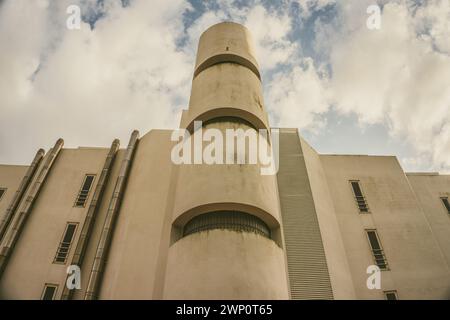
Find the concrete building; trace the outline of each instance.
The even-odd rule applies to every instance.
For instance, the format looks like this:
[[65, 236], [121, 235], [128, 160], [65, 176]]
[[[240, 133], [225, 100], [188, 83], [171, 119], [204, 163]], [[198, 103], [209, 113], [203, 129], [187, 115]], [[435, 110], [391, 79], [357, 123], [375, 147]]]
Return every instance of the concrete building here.
[[[61, 138], [47, 153], [40, 149], [30, 166], [0, 165], [0, 299], [395, 299], [450, 299], [450, 176], [433, 173], [405, 173], [395, 156], [320, 155], [300, 137], [296, 129], [280, 128], [278, 137], [279, 171], [275, 174], [261, 175], [262, 162], [229, 164], [178, 164], [173, 162], [173, 151], [178, 142], [173, 140], [171, 130], [152, 130], [141, 137], [134, 131], [126, 148], [119, 148], [119, 140], [114, 140], [110, 148], [64, 148]], [[226, 135], [227, 129], [242, 129], [248, 132], [270, 128], [264, 106], [260, 75], [248, 30], [240, 25], [226, 22], [210, 27], [200, 38], [189, 106], [183, 113], [180, 126], [191, 133], [209, 129], [218, 134]], [[77, 271], [67, 273], [68, 266], [80, 266], [82, 288], [69, 290], [65, 281]], [[381, 276], [381, 286], [371, 290], [367, 282]], [[273, 151], [276, 142], [272, 131], [266, 138]], [[366, 273], [374, 265], [378, 266], [380, 273]], [[199, 130], [193, 122], [204, 122]], [[233, 160], [240, 155], [232, 149]]]

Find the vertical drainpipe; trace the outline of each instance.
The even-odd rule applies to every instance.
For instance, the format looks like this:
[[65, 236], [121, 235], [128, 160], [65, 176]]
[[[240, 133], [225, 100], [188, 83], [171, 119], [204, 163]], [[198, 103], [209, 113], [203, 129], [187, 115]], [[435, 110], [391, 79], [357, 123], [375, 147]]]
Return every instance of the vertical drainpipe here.
[[27, 170], [9, 206], [8, 207], [4, 216], [0, 223], [0, 243], [3, 238], [10, 223], [22, 199], [25, 192], [30, 184], [43, 157], [45, 153], [44, 149], [39, 149], [36, 154], [30, 166]]
[[113, 234], [116, 219], [119, 212], [121, 202], [125, 189], [126, 183], [133, 158], [138, 142], [139, 133], [136, 129], [132, 134], [124, 157], [109, 205], [103, 228], [97, 248], [86, 291], [84, 298], [86, 300], [94, 300], [98, 298], [99, 290], [104, 269]]
[[51, 169], [53, 164], [59, 153], [64, 143], [63, 139], [58, 139], [45, 162], [24, 203], [23, 208], [19, 213], [17, 218], [11, 228], [9, 235], [5, 240], [5, 243], [0, 252], [0, 280], [6, 267], [9, 258], [20, 236], [26, 221], [31, 212], [33, 204], [38, 196], [42, 186], [44, 183]]
[[[100, 177], [98, 181], [89, 207], [86, 216], [74, 254], [70, 265], [76, 265], [81, 268], [89, 241], [91, 236], [97, 213], [110, 173], [115, 157], [120, 145], [120, 141], [116, 138], [112, 144], [104, 164]], [[65, 282], [61, 300], [68, 300], [72, 299], [74, 291], [69, 289], [66, 284], [68, 275]]]

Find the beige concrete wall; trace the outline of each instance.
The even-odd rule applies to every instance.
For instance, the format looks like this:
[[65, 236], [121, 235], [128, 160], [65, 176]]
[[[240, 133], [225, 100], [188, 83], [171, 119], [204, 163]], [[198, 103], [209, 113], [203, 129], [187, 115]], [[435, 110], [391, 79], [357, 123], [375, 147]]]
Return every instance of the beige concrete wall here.
[[287, 283], [282, 249], [276, 245], [274, 241], [253, 233], [231, 231], [227, 230], [211, 230], [190, 235], [178, 241], [170, 248], [167, 267], [167, 275], [164, 288], [164, 299], [288, 299]]
[[[404, 175], [395, 157], [318, 155], [305, 141], [300, 140], [335, 298], [351, 298], [354, 289], [356, 299], [383, 299], [383, 290], [397, 290], [400, 299], [449, 299], [449, 217], [438, 197], [449, 195], [450, 177], [443, 175]], [[286, 298], [288, 293], [283, 251], [274, 241], [252, 234], [219, 230], [190, 235], [170, 245], [170, 235], [176, 203], [172, 197], [176, 194], [178, 168], [171, 165], [170, 158], [170, 131], [155, 130], [142, 137], [133, 164], [113, 240], [111, 250], [100, 293], [100, 299], [127, 299], [202, 298], [203, 292], [208, 292], [208, 298], [247, 298], [251, 299]], [[0, 283], [0, 299], [39, 299], [45, 283], [59, 284], [57, 299], [60, 295], [67, 265], [54, 264], [53, 259], [67, 221], [80, 223], [69, 256], [70, 261], [87, 208], [74, 208], [73, 203], [86, 173], [99, 174], [108, 150], [99, 148], [82, 148], [78, 149], [63, 149], [44, 185]], [[76, 291], [74, 298], [82, 299], [103, 223], [123, 156], [125, 150], [119, 150], [99, 211], [82, 269], [82, 290]], [[364, 232], [364, 228], [377, 228], [391, 271], [382, 271], [382, 290], [367, 290], [366, 284], [366, 269], [373, 261], [367, 239]], [[371, 213], [363, 215], [358, 212], [348, 180], [359, 179], [368, 202]], [[17, 187], [27, 167], [17, 166], [0, 166], [0, 176], [8, 185]], [[248, 184], [248, 179], [238, 184]], [[273, 206], [278, 199], [271, 199]], [[336, 231], [336, 220], [340, 230]]]
[[[276, 175], [261, 175], [261, 164], [249, 164], [247, 159], [247, 164], [217, 164], [213, 165], [203, 164], [183, 164], [178, 166], [178, 171], [173, 213], [173, 222], [179, 226], [183, 226], [187, 221], [199, 214], [216, 210], [232, 210], [243, 211], [259, 217], [273, 229], [278, 228], [280, 219], [276, 181]], [[216, 128], [225, 136], [225, 129], [255, 130], [242, 123], [225, 122], [208, 124], [204, 129]], [[224, 144], [224, 162], [225, 160], [225, 142]]]
[[[186, 298], [190, 299], [213, 298], [255, 299], [260, 298], [288, 298], [286, 282], [285, 264], [279, 227], [280, 223], [279, 203], [276, 176], [266, 176], [261, 174], [261, 165], [247, 164], [185, 164], [177, 166], [174, 172], [175, 195], [173, 203], [172, 224], [172, 245], [169, 250], [163, 298]], [[219, 130], [224, 137], [226, 129], [255, 130], [251, 127], [268, 129], [267, 116], [263, 107], [263, 98], [259, 73], [251, 44], [250, 36], [245, 28], [235, 23], [221, 23], [210, 28], [201, 36], [198, 49], [196, 67], [188, 110], [183, 112], [181, 126], [192, 130], [192, 122], [196, 120], [206, 121], [226, 116], [247, 121], [251, 126], [240, 122], [223, 120], [205, 125], [205, 130], [212, 128]], [[232, 210], [245, 212], [261, 218], [272, 230], [274, 241], [250, 234], [215, 230], [206, 233], [196, 234], [180, 239], [180, 231], [189, 220], [197, 215], [218, 210]], [[231, 265], [225, 262], [234, 261]]]
[[[382, 290], [397, 290], [399, 299], [449, 299], [450, 277], [448, 267], [439, 244], [411, 187], [396, 158], [380, 156], [345, 156], [324, 155], [320, 156], [328, 181], [328, 185], [333, 201], [353, 280], [357, 299], [384, 299]], [[377, 229], [390, 269], [382, 272], [381, 290], [369, 290], [366, 285], [367, 276], [366, 268], [374, 263], [364, 228], [373, 228]], [[352, 178], [360, 180], [371, 214], [359, 214], [349, 182]]]
[[257, 68], [258, 66], [255, 56], [255, 52], [251, 35], [247, 28], [239, 24], [231, 22], [223, 22], [212, 26], [202, 33], [201, 38], [200, 36], [196, 60], [196, 69], [206, 60], [211, 57], [223, 54], [234, 54], [242, 57], [252, 62]]
[[333, 293], [334, 299], [356, 299], [353, 282], [341, 233], [334, 208], [333, 200], [330, 193], [326, 176], [319, 155], [304, 139], [300, 138], [303, 154], [315, 207], [316, 212], [320, 228], [320, 232], [327, 262]]
[[83, 300], [86, 290], [95, 255], [102, 231], [111, 199], [123, 159], [125, 155], [125, 149], [120, 149], [117, 153], [107, 182], [101, 202], [99, 203], [95, 221], [83, 262], [80, 268], [81, 270], [81, 289], [75, 291], [73, 299], [78, 300]]
[[250, 122], [257, 128], [269, 128], [267, 115], [264, 111], [263, 96], [259, 76], [258, 65], [254, 56], [251, 37], [247, 29], [240, 24], [226, 22], [214, 25], [205, 31], [200, 38], [197, 54], [197, 59], [188, 110], [183, 111], [181, 123], [181, 127], [191, 129], [193, 120], [206, 121], [210, 119], [225, 116], [239, 117]]
[[170, 190], [172, 170], [172, 164], [170, 158], [170, 152], [173, 144], [170, 140], [171, 130], [152, 130], [140, 139], [128, 180], [125, 194], [117, 221], [107, 265], [104, 275], [100, 292], [100, 299], [160, 299], [161, 291], [160, 278], [164, 276], [165, 258], [169, 246], [170, 224], [166, 222], [166, 217], [171, 217], [171, 212], [166, 214], [166, 204], [173, 201]]
[[223, 116], [233, 116], [242, 118], [253, 124], [257, 128], [269, 129], [267, 116], [263, 108], [264, 103], [260, 80], [257, 77], [252, 71], [240, 65], [232, 63], [221, 63], [210, 67], [204, 70], [193, 80], [189, 108], [183, 116], [181, 127], [187, 127], [195, 120], [199, 120], [206, 121], [213, 118]]
[[[85, 174], [99, 174], [108, 150], [99, 148], [94, 149], [84, 148], [82, 149], [63, 149], [55, 163], [35, 203], [30, 216], [16, 245], [0, 282], [0, 298], [15, 299], [40, 299], [45, 283], [58, 284], [57, 298], [62, 293], [61, 289], [66, 277], [66, 265], [53, 263], [57, 248], [64, 232], [67, 222], [75, 222], [79, 223], [70, 252], [68, 261], [72, 257], [74, 246], [79, 235], [80, 227], [84, 220], [87, 208], [77, 208], [73, 206], [84, 178]], [[91, 191], [89, 199], [92, 195]]]
[[[262, 219], [272, 230], [273, 240], [250, 234], [215, 230], [205, 233], [207, 237], [194, 235], [179, 239], [172, 234], [172, 244], [169, 251], [163, 298], [187, 299], [220, 298], [248, 299], [269, 298], [279, 299], [288, 297], [287, 283], [284, 258], [279, 228], [280, 218], [276, 176], [261, 175], [260, 164], [217, 164], [213, 165], [203, 164], [185, 164], [176, 166], [173, 183], [176, 185], [173, 202], [172, 225], [180, 229], [193, 217], [200, 214], [220, 210], [233, 210], [246, 212]], [[206, 125], [204, 131], [213, 128], [219, 130], [225, 135], [225, 129], [255, 130], [245, 124], [237, 122], [221, 121]], [[224, 271], [225, 261], [233, 261]], [[205, 271], [209, 279], [205, 282]], [[269, 274], [272, 280], [266, 280]], [[260, 288], [264, 285], [264, 291]]]
[[[450, 175], [424, 174], [407, 174], [407, 177], [414, 192], [422, 208], [430, 227], [445, 258], [447, 264], [447, 268], [450, 268], [450, 215], [444, 205], [440, 198], [443, 197], [448, 197], [450, 200]], [[449, 289], [449, 299], [450, 297], [450, 287]]]
[[0, 220], [3, 218], [5, 213], [13, 198], [15, 193], [19, 186], [29, 166], [13, 165], [0, 165], [0, 188], [5, 188], [7, 189], [3, 196], [0, 200]]

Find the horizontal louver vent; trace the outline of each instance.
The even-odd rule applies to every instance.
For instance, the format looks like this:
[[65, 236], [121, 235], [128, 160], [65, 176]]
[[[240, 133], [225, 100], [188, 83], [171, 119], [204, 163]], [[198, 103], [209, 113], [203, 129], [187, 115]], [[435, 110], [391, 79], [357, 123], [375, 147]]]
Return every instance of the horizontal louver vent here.
[[226, 229], [245, 232], [253, 232], [261, 235], [270, 238], [270, 230], [266, 224], [260, 219], [252, 215], [235, 211], [219, 211], [199, 215], [190, 220], [184, 227], [183, 236], [203, 231], [215, 229]]
[[278, 183], [282, 215], [284, 237], [285, 241], [291, 294], [291, 299], [333, 299], [333, 293], [317, 217], [315, 209], [299, 138], [297, 132], [281, 132], [280, 141], [280, 166], [278, 174]]

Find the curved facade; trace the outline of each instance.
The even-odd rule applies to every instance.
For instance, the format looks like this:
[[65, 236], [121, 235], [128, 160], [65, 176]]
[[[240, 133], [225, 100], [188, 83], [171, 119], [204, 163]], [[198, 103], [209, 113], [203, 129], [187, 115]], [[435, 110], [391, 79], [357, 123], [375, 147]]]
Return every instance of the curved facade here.
[[[173, 221], [176, 226], [182, 226], [193, 216], [214, 210], [233, 210], [244, 211], [259, 217], [272, 228], [279, 228], [280, 220], [276, 175], [261, 175], [261, 163], [249, 164], [249, 147], [246, 143], [245, 155], [245, 164], [238, 165], [234, 164], [230, 165], [225, 164], [217, 165], [202, 164], [198, 165], [180, 165], [178, 168], [173, 215]], [[233, 117], [225, 118], [221, 117], [216, 121], [208, 122], [202, 129], [206, 130], [213, 129], [225, 136], [227, 129], [240, 130], [257, 133], [253, 127], [237, 118], [232, 121]], [[238, 153], [236, 149], [232, 157], [237, 161]], [[223, 156], [225, 162], [226, 152], [224, 143]], [[203, 143], [205, 147], [207, 143]]]
[[[209, 61], [214, 58], [217, 58], [216, 63], [228, 61], [223, 59], [229, 59], [239, 63], [250, 69], [259, 76], [258, 64], [255, 57], [255, 51], [253, 47], [253, 43], [249, 30], [243, 26], [239, 24], [231, 22], [224, 22], [212, 26], [205, 31], [201, 36], [199, 42], [196, 60], [195, 70], [194, 74], [196, 75], [203, 70], [210, 64], [205, 65], [205, 62]], [[230, 59], [230, 57], [226, 58], [226, 55], [236, 57]]]
[[[271, 240], [263, 236], [250, 232], [239, 232], [222, 229], [217, 229], [188, 235], [172, 245], [169, 251], [163, 299], [289, 299], [283, 251]], [[233, 264], [229, 263], [231, 258]]]
[[[164, 297], [177, 298], [180, 290], [191, 299], [224, 295], [230, 298], [252, 299], [256, 298], [275, 299], [288, 297], [285, 263], [280, 234], [280, 217], [276, 175], [262, 175], [259, 159], [253, 165], [250, 160], [250, 137], [242, 155], [237, 147], [231, 152], [235, 162], [241, 155], [245, 160], [243, 164], [213, 164], [181, 165], [177, 167], [176, 189], [172, 221], [172, 244], [169, 250]], [[212, 26], [200, 38], [189, 106], [183, 115], [181, 126], [187, 128], [195, 135], [194, 121], [203, 121], [202, 131], [214, 130], [226, 138], [227, 130], [242, 131], [261, 139], [257, 129], [268, 129], [267, 116], [264, 109], [260, 77], [257, 63], [252, 49], [250, 36], [246, 28], [238, 24], [225, 22]], [[235, 260], [239, 273], [220, 271], [221, 276], [204, 282], [205, 271], [222, 269], [225, 261]], [[185, 236], [194, 222], [202, 225], [197, 227], [197, 232]], [[250, 225], [259, 226], [260, 230], [267, 228], [266, 235], [254, 231]], [[217, 217], [218, 212], [240, 212], [242, 216], [228, 214]], [[227, 158], [226, 141], [221, 151], [223, 159]], [[263, 253], [264, 263], [257, 256]], [[191, 282], [198, 282], [199, 286], [193, 286]], [[270, 281], [266, 279], [269, 275], [273, 277]], [[203, 147], [208, 144], [202, 141]]]
[[197, 55], [197, 59], [192, 86], [189, 108], [182, 115], [181, 128], [193, 129], [193, 121], [198, 120], [206, 121], [223, 116], [233, 116], [249, 121], [256, 129], [269, 128], [267, 116], [264, 110], [264, 104], [258, 65], [254, 56], [251, 37], [247, 29], [241, 25], [229, 22], [225, 22], [213, 26], [206, 30], [200, 38]]

